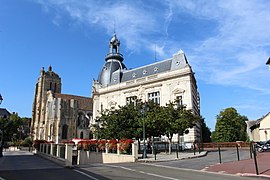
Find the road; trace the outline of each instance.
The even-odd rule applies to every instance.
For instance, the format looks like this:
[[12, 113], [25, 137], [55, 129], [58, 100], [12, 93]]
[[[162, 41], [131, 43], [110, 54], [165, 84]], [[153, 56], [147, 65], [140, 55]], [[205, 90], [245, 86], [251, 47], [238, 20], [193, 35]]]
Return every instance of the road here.
[[[219, 163], [219, 152], [217, 151], [209, 151], [207, 155], [208, 156], [192, 159], [185, 159], [177, 161], [158, 162], [154, 164], [156, 164], [163, 165], [172, 167], [185, 168], [190, 169], [201, 170], [209, 166]], [[237, 151], [235, 150], [225, 150], [221, 151], [221, 159], [222, 163], [227, 162], [236, 161], [238, 160], [237, 155]], [[239, 158], [240, 160], [244, 159], [248, 159], [250, 158], [250, 154], [249, 150], [239, 150]]]
[[158, 180], [159, 179], [184, 180], [206, 179], [209, 180], [223, 180], [227, 179], [238, 180], [247, 179], [247, 177], [242, 177], [227, 175], [206, 172], [198, 170], [195, 168], [191, 169], [181, 168], [179, 164], [184, 164], [190, 161], [193, 161], [193, 165], [197, 163], [195, 160], [191, 159], [182, 161], [178, 161], [154, 163], [133, 163], [111, 164], [95, 164], [77, 167], [74, 169], [65, 168], [59, 165], [35, 155], [24, 152], [17, 152], [15, 153], [3, 154], [6, 156], [0, 159], [0, 180], [22, 180], [27, 179], [32, 180], [50, 180], [63, 179], [65, 180], [78, 179], [82, 180], [87, 179], [91, 179], [95, 180], [100, 179], [111, 179], [115, 180], [136, 179]]

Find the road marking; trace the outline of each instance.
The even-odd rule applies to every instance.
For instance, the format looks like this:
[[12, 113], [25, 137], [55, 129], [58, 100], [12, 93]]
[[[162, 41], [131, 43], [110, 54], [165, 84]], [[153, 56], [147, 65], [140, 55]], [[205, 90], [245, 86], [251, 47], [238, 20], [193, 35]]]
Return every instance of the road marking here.
[[0, 180], [6, 180], [4, 178], [0, 177]]
[[143, 171], [138, 171], [134, 169], [131, 169], [126, 167], [113, 165], [104, 165], [110, 167], [120, 168], [130, 171], [137, 172], [143, 174], [145, 174], [151, 176], [159, 177], [165, 179], [176, 180], [180, 180], [182, 179], [178, 179], [170, 177], [160, 175], [152, 173], [148, 173]]
[[[173, 167], [164, 165], [156, 164], [144, 163], [144, 165], [146, 165], [160, 167], [171, 169], [181, 170], [185, 171], [198, 172], [212, 174], [216, 174], [220, 175], [221, 173], [209, 171], [205, 171], [193, 169], [181, 168], [177, 167]], [[240, 177], [234, 174], [223, 174], [221, 175], [227, 176], [231, 176], [236, 177], [234, 176]]]
[[[73, 170], [88, 177], [94, 180], [100, 180], [90, 175], [78, 170]], [[1, 179], [0, 178], [0, 180], [1, 180]]]

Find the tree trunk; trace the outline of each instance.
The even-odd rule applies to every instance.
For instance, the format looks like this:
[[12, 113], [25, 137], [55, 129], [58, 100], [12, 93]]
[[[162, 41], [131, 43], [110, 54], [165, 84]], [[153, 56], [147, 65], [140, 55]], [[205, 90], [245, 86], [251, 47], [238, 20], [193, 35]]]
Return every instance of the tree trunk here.
[[172, 140], [172, 137], [170, 137], [169, 140], [169, 154], [173, 153], [172, 152], [172, 142], [171, 144]]

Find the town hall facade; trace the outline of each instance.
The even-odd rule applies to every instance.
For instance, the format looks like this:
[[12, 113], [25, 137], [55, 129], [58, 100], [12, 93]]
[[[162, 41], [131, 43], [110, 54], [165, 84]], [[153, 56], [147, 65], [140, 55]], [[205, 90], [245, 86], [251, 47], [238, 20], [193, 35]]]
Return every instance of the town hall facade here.
[[[172, 58], [157, 62], [133, 69], [128, 69], [123, 62], [124, 59], [119, 50], [120, 46], [120, 42], [116, 36], [115, 33], [109, 43], [109, 52], [105, 58], [105, 63], [101, 69], [98, 79], [93, 81], [92, 89], [93, 107], [93, 119], [100, 115], [103, 110], [125, 105], [137, 99], [141, 100], [144, 102], [151, 100], [164, 107], [167, 103], [176, 101], [180, 104], [186, 106], [187, 109], [191, 109], [194, 115], [200, 115], [200, 99], [195, 77], [191, 67], [188, 63], [187, 59], [183, 51], [181, 50], [172, 56]], [[194, 127], [189, 129], [188, 134], [185, 134], [183, 138], [185, 142], [201, 142], [201, 130], [200, 123], [197, 123]], [[176, 141], [176, 136], [172, 139]]]

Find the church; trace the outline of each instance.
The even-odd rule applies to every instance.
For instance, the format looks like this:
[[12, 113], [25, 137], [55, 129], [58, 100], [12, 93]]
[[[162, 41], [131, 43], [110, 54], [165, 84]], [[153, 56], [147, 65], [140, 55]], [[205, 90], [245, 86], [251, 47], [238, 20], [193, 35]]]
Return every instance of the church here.
[[[115, 33], [109, 43], [109, 52], [105, 58], [105, 63], [101, 69], [97, 80], [93, 81], [92, 89], [93, 109], [93, 119], [100, 115], [103, 110], [125, 105], [138, 99], [140, 99], [144, 102], [151, 100], [164, 107], [169, 101], [173, 102], [176, 100], [181, 105], [185, 105], [187, 109], [191, 109], [194, 115], [200, 115], [200, 98], [194, 73], [191, 68], [183, 51], [181, 50], [168, 59], [157, 62], [133, 69], [128, 69], [123, 62], [124, 58], [120, 51], [120, 42]], [[185, 135], [181, 137], [185, 143], [201, 142], [201, 130], [200, 123], [197, 123], [194, 127], [189, 129]], [[177, 134], [172, 139], [177, 142]]]
[[58, 74], [53, 71], [51, 65], [46, 72], [42, 67], [36, 86], [34, 97], [32, 116], [31, 129], [31, 136], [33, 140], [44, 140], [53, 142], [60, 143], [64, 140], [69, 140], [73, 138], [85, 138], [90, 139], [94, 137], [90, 130], [90, 126], [93, 122], [92, 107], [93, 103], [91, 98], [72, 95], [66, 94], [61, 94], [61, 79]]
[[[194, 73], [183, 51], [180, 50], [170, 58], [140, 67], [132, 69], [128, 69], [123, 62], [124, 58], [120, 51], [120, 42], [115, 33], [109, 42], [109, 52], [105, 58], [105, 63], [101, 69], [97, 80], [94, 80], [92, 84], [92, 98], [76, 96], [74, 95], [61, 94], [61, 79], [58, 74], [53, 71], [51, 65], [48, 70], [41, 69], [36, 87], [33, 105], [32, 122], [31, 127], [32, 139], [40, 139], [59, 143], [63, 140], [69, 140], [73, 138], [83, 138], [88, 139], [95, 138], [92, 129], [93, 125], [99, 125], [95, 120], [103, 110], [125, 105], [133, 102], [139, 99], [145, 102], [150, 100], [164, 107], [167, 103], [176, 101], [180, 105], [184, 105], [196, 115], [200, 115], [200, 98]], [[201, 128], [200, 123], [196, 123], [193, 128], [188, 129], [187, 133], [180, 137], [181, 142], [185, 142], [190, 144], [194, 142], [201, 142]], [[174, 135], [173, 141], [178, 141], [178, 135]]]

